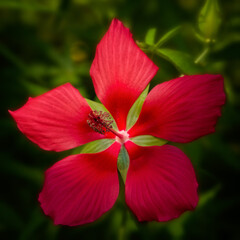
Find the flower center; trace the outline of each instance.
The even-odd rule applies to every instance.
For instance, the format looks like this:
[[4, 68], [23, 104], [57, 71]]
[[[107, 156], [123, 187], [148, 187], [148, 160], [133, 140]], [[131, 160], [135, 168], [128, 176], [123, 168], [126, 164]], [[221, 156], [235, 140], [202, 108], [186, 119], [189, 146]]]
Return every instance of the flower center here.
[[87, 121], [88, 125], [95, 131], [99, 133], [104, 135], [107, 132], [112, 132], [115, 136], [116, 134], [115, 140], [120, 143], [122, 144], [126, 142], [129, 138], [129, 134], [125, 131], [123, 130], [118, 132], [113, 129], [112, 126], [113, 121], [109, 113], [105, 112], [99, 111], [94, 110], [89, 113]]
[[126, 132], [128, 131], [122, 130], [117, 133], [121, 134], [122, 137], [120, 139], [117, 135], [115, 138], [115, 140], [121, 144], [123, 144], [129, 140], [129, 134]]

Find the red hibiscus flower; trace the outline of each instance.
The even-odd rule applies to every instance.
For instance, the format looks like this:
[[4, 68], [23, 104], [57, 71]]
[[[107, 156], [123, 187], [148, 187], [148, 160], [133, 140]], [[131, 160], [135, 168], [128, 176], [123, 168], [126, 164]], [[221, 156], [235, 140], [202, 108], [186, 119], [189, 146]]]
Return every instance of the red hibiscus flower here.
[[[181, 77], [158, 85], [151, 90], [144, 103], [139, 117], [134, 125], [128, 130], [126, 126], [128, 114], [132, 106], [157, 72], [158, 68], [138, 47], [133, 40], [130, 31], [119, 21], [114, 19], [109, 29], [97, 47], [96, 54], [90, 72], [97, 96], [111, 114], [112, 119], [107, 112], [101, 112], [90, 108], [89, 104], [71, 84], [67, 83], [40, 96], [31, 99], [21, 108], [15, 111], [10, 111], [20, 130], [32, 141], [45, 150], [60, 151], [71, 149], [98, 139], [112, 139], [113, 143], [110, 147], [100, 153], [79, 154], [70, 156], [58, 162], [46, 171], [44, 186], [39, 198], [44, 213], [52, 217], [55, 224], [76, 225], [92, 222], [98, 218], [113, 206], [118, 196], [119, 190], [119, 184], [117, 163], [118, 155], [122, 146], [126, 148], [130, 161], [125, 183], [125, 198], [127, 204], [140, 221], [166, 221], [177, 217], [185, 211], [194, 209], [198, 202], [196, 177], [190, 161], [182, 151], [174, 146], [168, 145], [143, 147], [132, 140], [138, 136], [152, 136], [173, 142], [186, 143], [213, 132], [217, 119], [221, 114], [220, 110], [225, 100], [223, 84], [223, 78], [219, 75], [198, 75]], [[114, 130], [112, 125], [113, 118], [117, 125], [118, 129]]]

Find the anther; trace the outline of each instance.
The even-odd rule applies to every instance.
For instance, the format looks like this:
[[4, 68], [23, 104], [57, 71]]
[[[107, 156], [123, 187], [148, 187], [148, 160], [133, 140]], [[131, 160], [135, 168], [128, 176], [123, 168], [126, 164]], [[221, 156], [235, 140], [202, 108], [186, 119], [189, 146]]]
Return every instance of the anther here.
[[111, 118], [110, 114], [106, 112], [98, 111], [94, 110], [89, 113], [87, 122], [90, 127], [95, 131], [101, 134], [105, 134], [107, 132], [111, 131], [112, 127], [113, 120]]

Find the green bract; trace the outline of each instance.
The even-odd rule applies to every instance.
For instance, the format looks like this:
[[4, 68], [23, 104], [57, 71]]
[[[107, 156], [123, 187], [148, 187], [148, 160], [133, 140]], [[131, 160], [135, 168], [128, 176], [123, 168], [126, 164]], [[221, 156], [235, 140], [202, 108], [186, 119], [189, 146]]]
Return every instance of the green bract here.
[[145, 100], [148, 93], [149, 88], [149, 84], [135, 102], [132, 106], [128, 114], [127, 119], [127, 123], [126, 130], [129, 130], [136, 122], [138, 118], [142, 108], [142, 106]]
[[114, 143], [115, 139], [109, 139], [105, 138], [105, 139], [96, 140], [91, 142], [78, 147], [73, 150], [72, 154], [89, 153], [96, 153], [101, 152], [105, 150], [109, 147]]
[[122, 146], [118, 157], [117, 166], [122, 178], [124, 183], [125, 183], [128, 169], [129, 167], [129, 156], [127, 151], [125, 147], [124, 146], [123, 144]]
[[139, 135], [141, 136], [134, 137], [130, 139], [132, 142], [140, 146], [161, 146], [167, 143], [167, 140], [162, 139], [149, 135]]

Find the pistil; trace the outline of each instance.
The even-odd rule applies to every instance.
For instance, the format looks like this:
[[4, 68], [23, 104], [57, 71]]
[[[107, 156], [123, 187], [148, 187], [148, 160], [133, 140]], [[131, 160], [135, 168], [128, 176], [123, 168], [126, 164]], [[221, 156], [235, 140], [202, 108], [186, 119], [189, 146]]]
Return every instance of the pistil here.
[[110, 131], [118, 137], [118, 138], [122, 139], [125, 137], [123, 135], [115, 131], [115, 130], [111, 128], [111, 129], [108, 130]]

